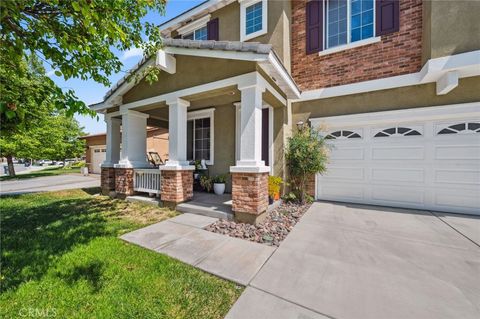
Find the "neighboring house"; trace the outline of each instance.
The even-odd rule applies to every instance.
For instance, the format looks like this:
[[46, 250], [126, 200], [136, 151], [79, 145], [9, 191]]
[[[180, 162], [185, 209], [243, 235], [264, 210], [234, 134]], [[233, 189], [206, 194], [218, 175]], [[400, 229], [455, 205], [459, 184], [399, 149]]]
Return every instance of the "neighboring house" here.
[[[169, 160], [161, 169], [161, 197], [163, 201], [177, 203], [193, 198], [190, 160], [206, 159], [210, 174], [231, 173], [232, 208], [238, 220], [257, 222], [267, 207], [267, 179], [269, 174], [286, 177], [284, 150], [288, 137], [303, 123], [324, 128], [334, 146], [326, 176], [312, 176], [310, 193], [319, 199], [478, 214], [480, 185], [480, 23], [480, 6], [478, 1], [354, 0], [272, 1], [262, 0], [209, 0], [161, 25], [161, 31], [165, 38], [164, 47], [154, 58], [143, 60], [132, 71], [137, 72], [152, 64], [162, 69], [158, 82], [150, 85], [143, 81], [135, 83], [122, 80], [106, 94], [104, 101], [90, 107], [105, 114], [107, 125], [107, 158], [102, 167], [102, 186], [105, 192], [114, 190], [120, 195], [130, 195], [137, 189], [133, 182], [136, 169], [147, 167], [144, 155], [146, 126], [169, 124]], [[123, 149], [121, 157], [119, 152], [120, 124], [122, 128]]]
[[[86, 144], [85, 156], [87, 165], [90, 173], [101, 174], [101, 165], [106, 159], [106, 133], [102, 133], [98, 134], [94, 134], [80, 137], [85, 140]], [[168, 129], [164, 128], [147, 128], [147, 137], [146, 142], [147, 152], [157, 152], [164, 161], [168, 159]]]

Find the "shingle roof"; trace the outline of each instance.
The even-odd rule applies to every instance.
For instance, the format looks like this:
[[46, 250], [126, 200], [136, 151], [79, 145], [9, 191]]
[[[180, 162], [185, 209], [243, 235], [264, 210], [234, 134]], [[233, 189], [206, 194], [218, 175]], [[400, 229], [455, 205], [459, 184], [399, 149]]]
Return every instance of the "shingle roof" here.
[[[261, 54], [269, 54], [272, 50], [272, 44], [263, 44], [256, 42], [225, 41], [201, 40], [173, 39], [169, 38], [167, 39], [163, 39], [162, 43], [164, 47], [190, 48], [191, 49], [206, 49], [224, 51], [249, 52]], [[110, 97], [127, 79], [129, 75], [133, 74], [145, 64], [150, 59], [144, 56], [141, 61], [134, 66], [131, 70], [106, 92], [104, 97], [104, 101]], [[96, 104], [101, 104], [101, 102]]]

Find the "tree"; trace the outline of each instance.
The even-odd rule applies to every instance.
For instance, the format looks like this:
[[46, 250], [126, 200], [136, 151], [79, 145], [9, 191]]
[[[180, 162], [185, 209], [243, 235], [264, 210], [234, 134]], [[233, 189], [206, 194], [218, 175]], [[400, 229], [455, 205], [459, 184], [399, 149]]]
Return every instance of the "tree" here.
[[48, 0], [24, 0], [22, 1], [0, 1], [1, 37], [1, 45], [7, 60], [19, 63], [26, 52], [34, 52], [49, 61], [58, 76], [63, 76], [66, 80], [73, 77], [77, 77], [85, 80], [90, 78], [107, 86], [111, 85], [108, 76], [121, 71], [122, 64], [119, 58], [112, 52], [112, 48], [123, 50], [138, 47], [142, 48], [147, 56], [153, 55], [161, 44], [160, 33], [158, 27], [151, 23], [141, 21], [150, 10], [164, 14], [166, 0], [82, 0], [70, 1]]
[[[14, 177], [15, 173], [13, 162], [13, 157], [33, 158], [51, 158], [56, 154], [68, 154], [67, 149], [77, 152], [78, 147], [71, 146], [79, 143], [74, 136], [81, 134], [78, 124], [68, 113], [64, 105], [70, 103], [68, 99], [76, 99], [76, 97], [68, 97], [62, 94], [57, 94], [59, 89], [49, 77], [45, 75], [45, 71], [41, 63], [35, 56], [31, 55], [20, 63], [19, 72], [15, 73], [4, 64], [0, 64], [0, 95], [1, 99], [0, 106], [0, 155], [6, 157], [10, 175]], [[3, 102], [7, 100], [12, 103]]]
[[307, 197], [306, 192], [306, 185], [308, 178], [318, 173], [325, 173], [328, 157], [327, 146], [325, 142], [325, 138], [319, 134], [319, 132], [312, 128], [308, 127], [296, 132], [293, 136], [288, 139], [288, 145], [286, 153], [286, 160], [290, 175], [292, 186], [302, 204], [305, 203]]

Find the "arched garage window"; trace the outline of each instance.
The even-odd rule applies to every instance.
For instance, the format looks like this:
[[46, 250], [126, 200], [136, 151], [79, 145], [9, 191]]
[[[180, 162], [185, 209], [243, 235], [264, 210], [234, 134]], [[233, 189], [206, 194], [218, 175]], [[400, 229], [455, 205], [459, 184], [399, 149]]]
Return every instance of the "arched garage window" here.
[[361, 138], [361, 135], [355, 132], [347, 130], [341, 130], [330, 133], [326, 137], [326, 139], [344, 139]]
[[439, 135], [450, 134], [456, 134], [461, 132], [464, 133], [480, 133], [480, 123], [472, 122], [468, 123], [462, 123], [451, 125], [443, 129], [438, 132]]
[[394, 127], [386, 129], [385, 129], [381, 131], [374, 135], [374, 137], [381, 137], [400, 136], [421, 136], [422, 134], [418, 131], [414, 129], [405, 127]]

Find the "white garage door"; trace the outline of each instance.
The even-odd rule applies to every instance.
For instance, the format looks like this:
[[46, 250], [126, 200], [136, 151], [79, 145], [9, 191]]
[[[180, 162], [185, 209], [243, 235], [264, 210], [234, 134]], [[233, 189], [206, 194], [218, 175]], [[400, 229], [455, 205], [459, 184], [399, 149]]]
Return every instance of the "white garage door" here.
[[461, 105], [434, 107], [411, 110], [393, 111], [349, 116], [343, 116], [311, 120], [314, 126], [321, 125], [327, 128], [332, 147], [327, 173], [317, 176], [317, 199], [340, 201], [464, 213], [480, 214], [480, 103], [470, 103]]
[[93, 173], [101, 173], [101, 169], [100, 165], [105, 161], [106, 157], [106, 149], [105, 145], [100, 147], [96, 147], [91, 149], [92, 155], [91, 153], [92, 169]]

